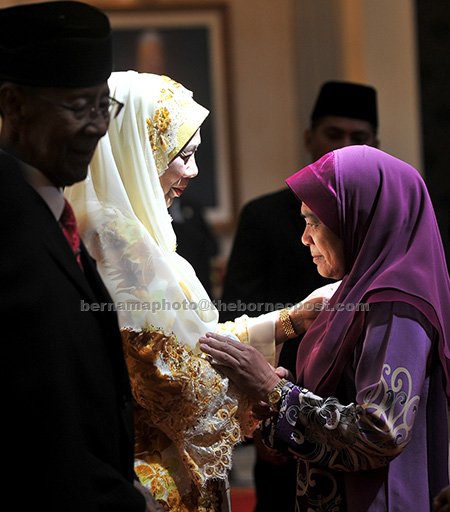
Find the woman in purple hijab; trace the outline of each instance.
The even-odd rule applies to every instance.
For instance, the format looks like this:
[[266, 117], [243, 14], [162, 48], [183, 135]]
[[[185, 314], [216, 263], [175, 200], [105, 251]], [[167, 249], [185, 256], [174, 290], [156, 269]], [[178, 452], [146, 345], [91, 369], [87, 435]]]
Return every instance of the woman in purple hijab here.
[[308, 247], [321, 275], [342, 280], [337, 290], [304, 336], [298, 351], [296, 384], [286, 379], [286, 372], [280, 368], [274, 372], [253, 348], [214, 334], [202, 339], [202, 350], [213, 357], [224, 372], [254, 399], [271, 404], [272, 413], [262, 427], [266, 445], [298, 458], [298, 480], [295, 510], [313, 512], [380, 512], [431, 511], [434, 497], [448, 482], [447, 400], [450, 395], [450, 283], [441, 240], [432, 205], [422, 178], [411, 166], [376, 149], [365, 146], [352, 146], [332, 152], [289, 178], [287, 183], [301, 203], [306, 225], [302, 240]]

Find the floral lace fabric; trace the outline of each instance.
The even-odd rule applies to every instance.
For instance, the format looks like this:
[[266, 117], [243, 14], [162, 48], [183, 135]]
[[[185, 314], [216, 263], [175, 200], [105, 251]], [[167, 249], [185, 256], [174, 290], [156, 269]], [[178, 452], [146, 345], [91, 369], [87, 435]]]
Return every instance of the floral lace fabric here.
[[136, 438], [135, 471], [142, 485], [148, 488], [165, 510], [169, 510], [173, 512], [211, 512], [229, 510], [229, 505], [227, 499], [229, 492], [226, 481], [208, 480], [204, 486], [200, 489], [195, 485], [181, 461], [177, 449], [170, 439], [160, 430], [154, 426], [146, 410], [136, 404], [135, 409], [135, 434]]
[[[259, 423], [249, 415], [249, 404], [229, 389], [229, 381], [213, 368], [204, 356], [192, 354], [182, 346], [174, 335], [168, 336], [160, 329], [148, 328], [140, 331], [122, 329], [123, 343], [130, 375], [133, 395], [137, 405], [135, 421], [137, 434], [135, 469], [141, 481], [168, 510], [220, 511], [227, 494], [219, 491], [226, 483], [231, 466], [233, 449], [244, 435], [250, 435]], [[171, 442], [177, 450], [171, 454]], [[182, 475], [188, 473], [189, 479], [183, 479]], [[179, 467], [180, 457], [183, 467]]]

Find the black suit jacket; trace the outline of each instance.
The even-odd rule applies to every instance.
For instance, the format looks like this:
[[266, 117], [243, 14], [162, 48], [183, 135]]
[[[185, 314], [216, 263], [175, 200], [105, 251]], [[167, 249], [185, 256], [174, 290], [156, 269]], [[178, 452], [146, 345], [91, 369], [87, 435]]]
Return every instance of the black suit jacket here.
[[[133, 487], [133, 432], [131, 394], [115, 311], [93, 311], [87, 304], [112, 302], [95, 268], [95, 264], [82, 245], [83, 274], [55, 218], [43, 200], [24, 182], [16, 162], [4, 153], [0, 153], [0, 232], [3, 245], [0, 266], [0, 302], [2, 341], [6, 366], [4, 388], [7, 392], [7, 432], [5, 436], [10, 442], [4, 464], [9, 471], [6, 492], [26, 509], [26, 505], [39, 506], [51, 511], [143, 511], [145, 507], [143, 496]], [[17, 483], [22, 492], [17, 494]]]

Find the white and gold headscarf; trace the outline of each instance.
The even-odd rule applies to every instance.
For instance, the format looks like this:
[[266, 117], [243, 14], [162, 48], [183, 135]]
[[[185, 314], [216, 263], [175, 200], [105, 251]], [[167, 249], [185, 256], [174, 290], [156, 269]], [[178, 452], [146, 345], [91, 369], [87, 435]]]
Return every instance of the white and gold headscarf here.
[[125, 105], [120, 115], [111, 122], [107, 135], [101, 139], [90, 167], [88, 178], [67, 190], [66, 194], [74, 209], [85, 244], [97, 262], [100, 273], [117, 306], [120, 326], [137, 329], [152, 325], [161, 328], [166, 332], [175, 332], [178, 338], [191, 349], [197, 351], [198, 338], [207, 331], [216, 329], [218, 314], [190, 264], [176, 252], [176, 239], [159, 178], [166, 170], [170, 162], [189, 141], [207, 116], [209, 111], [193, 100], [192, 93], [168, 77], [130, 71], [113, 73], [108, 82], [112, 96]]

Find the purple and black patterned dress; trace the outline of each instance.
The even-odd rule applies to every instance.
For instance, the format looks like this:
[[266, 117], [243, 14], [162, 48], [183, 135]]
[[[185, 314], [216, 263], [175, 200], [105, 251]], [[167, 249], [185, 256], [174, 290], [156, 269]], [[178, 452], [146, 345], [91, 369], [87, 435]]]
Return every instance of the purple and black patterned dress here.
[[279, 413], [265, 423], [263, 433], [265, 444], [277, 450], [290, 453], [298, 459], [297, 497], [292, 496], [293, 510], [304, 512], [431, 512], [433, 499], [448, 482], [448, 452], [447, 407], [441, 366], [434, 342], [436, 333], [426, 317], [412, 306], [400, 302], [372, 304], [366, 315], [365, 327], [351, 358], [341, 377], [333, 397], [319, 397], [299, 385], [285, 384]]

